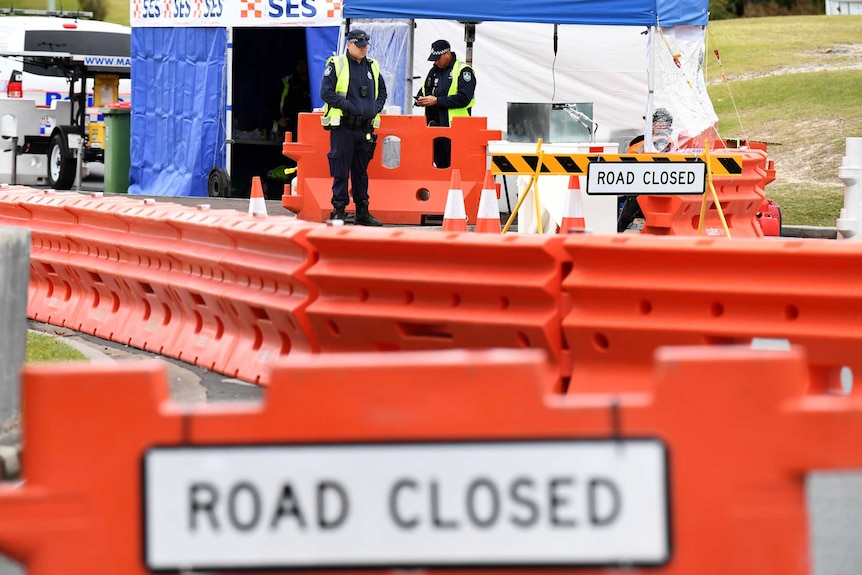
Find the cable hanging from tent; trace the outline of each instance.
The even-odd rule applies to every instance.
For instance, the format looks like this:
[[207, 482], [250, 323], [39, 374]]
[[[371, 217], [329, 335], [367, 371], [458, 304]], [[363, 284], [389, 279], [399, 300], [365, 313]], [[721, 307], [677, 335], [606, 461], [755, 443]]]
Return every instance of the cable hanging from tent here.
[[553, 50], [554, 56], [552, 62], [551, 70], [552, 74], [552, 88], [551, 103], [555, 100], [556, 85], [555, 66], [558, 50], [558, 25], [554, 23], [553, 34]]
[[709, 39], [709, 43], [716, 58], [720, 69], [723, 83], [726, 87], [736, 116], [745, 141], [749, 141], [746, 130], [744, 126], [737, 106], [725, 72], [718, 48], [716, 47], [715, 42], [708, 28], [705, 31]]

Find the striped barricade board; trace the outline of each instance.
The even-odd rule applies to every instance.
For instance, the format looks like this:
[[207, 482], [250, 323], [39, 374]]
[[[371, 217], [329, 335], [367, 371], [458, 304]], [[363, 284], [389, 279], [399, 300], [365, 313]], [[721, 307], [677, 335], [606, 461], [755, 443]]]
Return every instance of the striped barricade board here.
[[[586, 193], [615, 194], [631, 193], [625, 189], [599, 191], [599, 181], [609, 181], [610, 174], [625, 174], [616, 178], [624, 184], [621, 188], [640, 183], [640, 189], [643, 189], [644, 178], [651, 178], [649, 184], [667, 183], [670, 187], [650, 185], [650, 193], [662, 193], [681, 194], [704, 193], [706, 165], [702, 155], [677, 153], [665, 154], [591, 154], [500, 152], [491, 152], [491, 172], [496, 175], [565, 175], [588, 176], [593, 165], [595, 182], [588, 179]], [[738, 176], [743, 174], [742, 158], [739, 154], [715, 153], [708, 156], [710, 173], [715, 176]], [[667, 164], [687, 164], [687, 167], [668, 167]], [[592, 182], [594, 191], [589, 190]], [[682, 190], [672, 188], [678, 185]], [[686, 175], [673, 175], [682, 172]], [[701, 166], [690, 166], [697, 163]]]

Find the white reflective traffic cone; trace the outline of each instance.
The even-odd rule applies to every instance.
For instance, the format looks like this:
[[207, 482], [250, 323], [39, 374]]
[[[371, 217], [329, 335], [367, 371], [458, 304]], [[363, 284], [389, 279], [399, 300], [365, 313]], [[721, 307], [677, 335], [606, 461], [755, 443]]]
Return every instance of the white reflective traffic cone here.
[[501, 233], [500, 215], [499, 210], [496, 189], [493, 176], [489, 170], [487, 170], [483, 187], [481, 192], [475, 230], [478, 233]]
[[570, 176], [567, 195], [565, 199], [559, 233], [564, 234], [572, 232], [584, 232], [586, 228], [579, 180], [579, 176]]
[[442, 226], [442, 231], [467, 231], [467, 219], [461, 183], [460, 172], [458, 169], [453, 169], [452, 172]]
[[248, 211], [249, 215], [268, 216], [260, 177], [255, 176], [252, 180], [252, 190], [251, 190], [249, 207]]

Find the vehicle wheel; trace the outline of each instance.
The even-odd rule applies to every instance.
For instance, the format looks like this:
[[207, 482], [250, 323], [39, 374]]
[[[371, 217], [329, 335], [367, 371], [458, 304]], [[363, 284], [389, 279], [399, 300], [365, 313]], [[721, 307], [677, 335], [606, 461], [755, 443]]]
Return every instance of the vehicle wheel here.
[[51, 139], [48, 150], [48, 181], [52, 188], [56, 189], [67, 190], [71, 189], [75, 179], [75, 174], [76, 164], [75, 160], [67, 157], [67, 148], [65, 139], [63, 135], [59, 133], [54, 135]]
[[224, 169], [217, 167], [211, 169], [208, 176], [207, 188], [209, 197], [215, 197], [224, 198], [229, 197], [231, 184], [230, 179], [227, 173]]

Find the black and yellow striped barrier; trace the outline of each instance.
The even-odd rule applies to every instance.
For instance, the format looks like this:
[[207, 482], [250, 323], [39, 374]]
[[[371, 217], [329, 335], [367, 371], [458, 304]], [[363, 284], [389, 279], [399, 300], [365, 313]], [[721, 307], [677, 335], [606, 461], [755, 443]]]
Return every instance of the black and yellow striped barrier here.
[[[491, 170], [494, 175], [553, 175], [570, 175], [583, 176], [587, 175], [587, 167], [590, 162], [646, 162], [650, 163], [703, 162], [702, 156], [693, 154], [662, 154], [658, 155], [644, 154], [564, 154], [542, 153], [539, 168], [539, 153], [491, 153]], [[716, 176], [742, 176], [742, 157], [738, 155], [715, 153], [710, 153], [709, 158], [711, 175]]]

